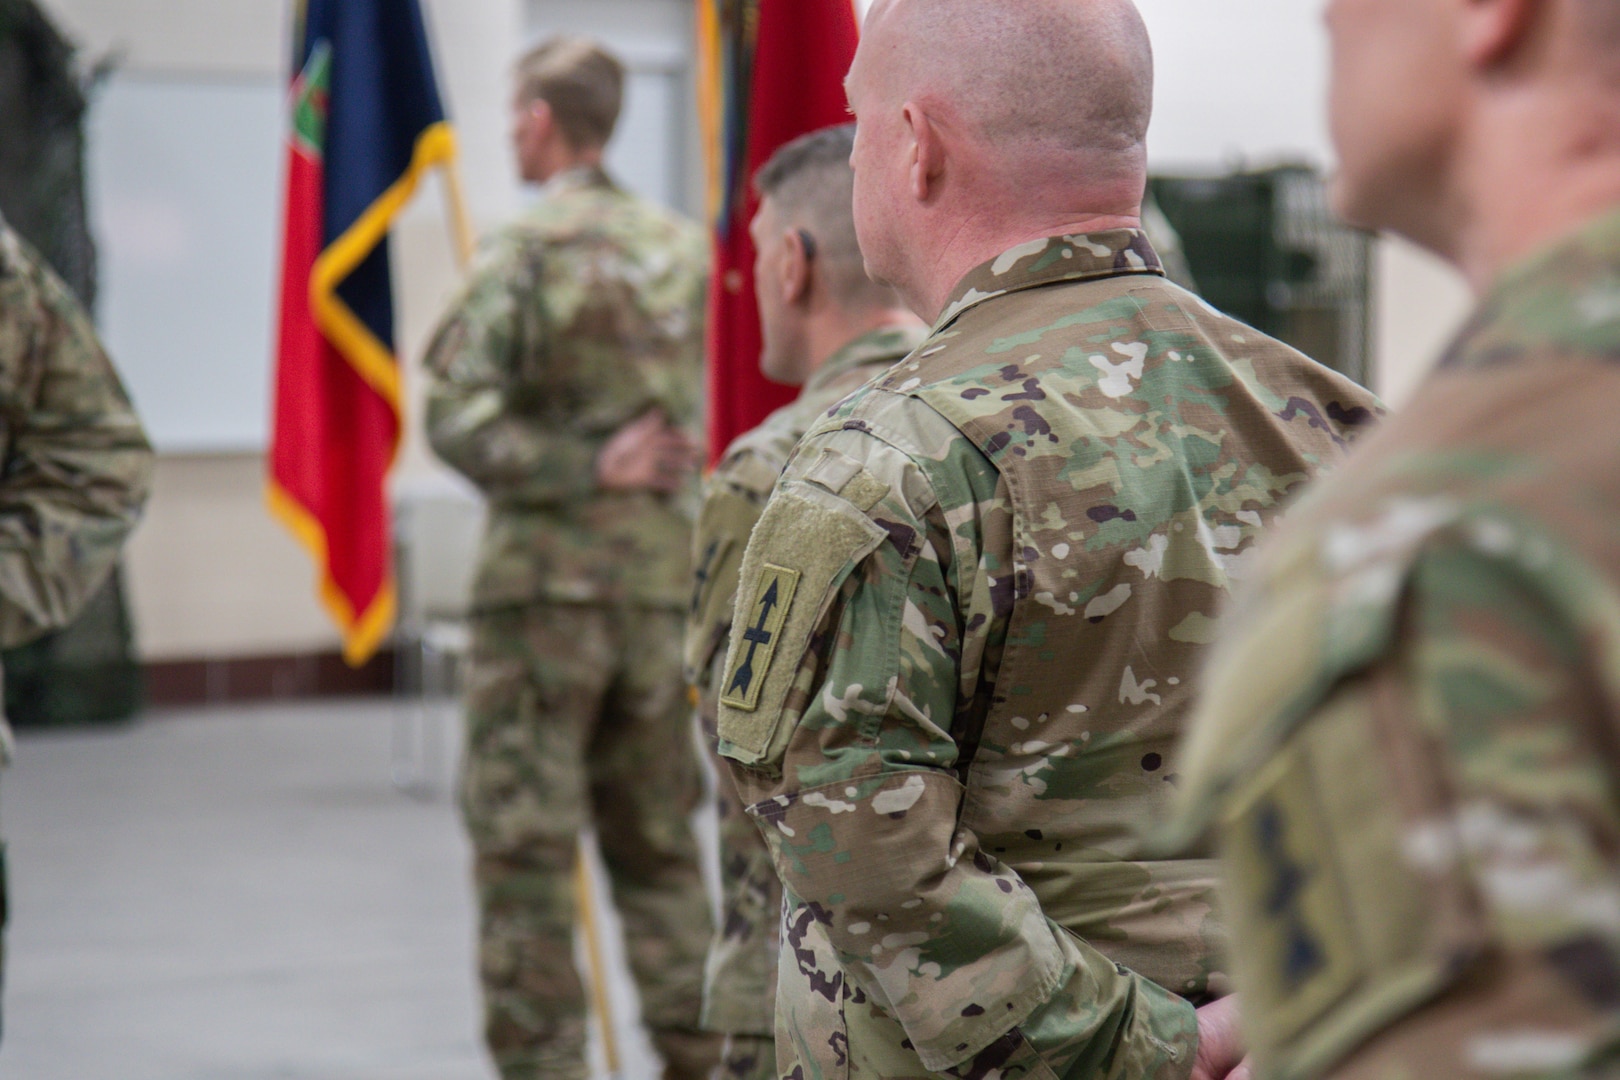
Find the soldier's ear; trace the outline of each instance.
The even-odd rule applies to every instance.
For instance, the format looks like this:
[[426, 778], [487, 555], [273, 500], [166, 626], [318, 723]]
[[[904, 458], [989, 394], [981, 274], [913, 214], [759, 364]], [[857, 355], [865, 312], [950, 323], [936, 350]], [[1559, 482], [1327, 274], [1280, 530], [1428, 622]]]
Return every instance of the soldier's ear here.
[[1494, 69], [1509, 63], [1528, 46], [1538, 30], [1555, 14], [1551, 0], [1454, 0], [1458, 5], [1461, 52], [1476, 69]]
[[945, 168], [945, 150], [939, 129], [921, 106], [909, 101], [903, 108], [903, 115], [910, 134], [909, 185], [910, 194], [918, 203], [926, 203], [932, 198], [936, 185]]
[[542, 141], [549, 139], [555, 128], [556, 123], [554, 112], [549, 102], [542, 99], [537, 98], [530, 101], [526, 108], [529, 122]]
[[811, 290], [811, 267], [813, 255], [806, 243], [806, 235], [803, 230], [789, 229], [784, 232], [782, 240], [783, 260], [781, 281], [783, 302], [791, 306], [800, 304], [807, 300]]

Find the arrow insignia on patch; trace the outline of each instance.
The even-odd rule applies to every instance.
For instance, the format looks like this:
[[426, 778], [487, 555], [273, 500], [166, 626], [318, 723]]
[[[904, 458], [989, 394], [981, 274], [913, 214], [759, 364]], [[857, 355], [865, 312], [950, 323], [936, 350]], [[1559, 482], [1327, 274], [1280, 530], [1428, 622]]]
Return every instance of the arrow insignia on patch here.
[[722, 704], [750, 713], [757, 708], [761, 690], [777, 650], [777, 645], [801, 576], [799, 571], [767, 564], [763, 568], [744, 622], [740, 626], [741, 637], [734, 645], [731, 667], [726, 676]]

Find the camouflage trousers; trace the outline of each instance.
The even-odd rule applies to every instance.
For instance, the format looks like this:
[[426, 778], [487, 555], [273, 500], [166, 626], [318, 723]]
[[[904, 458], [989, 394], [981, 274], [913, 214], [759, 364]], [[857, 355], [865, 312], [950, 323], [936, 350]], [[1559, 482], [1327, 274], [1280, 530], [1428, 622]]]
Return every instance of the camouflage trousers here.
[[765, 840], [743, 806], [725, 761], [719, 757], [714, 704], [706, 700], [699, 716], [715, 770], [721, 888], [721, 921], [709, 949], [703, 993], [703, 1026], [727, 1036], [718, 1080], [777, 1080], [774, 1038], [776, 989], [780, 939], [782, 887]]
[[480, 969], [485, 1001], [486, 1039], [503, 1080], [586, 1078], [586, 998], [572, 958], [576, 910], [573, 880], [580, 829], [594, 824], [624, 927], [629, 964], [640, 991], [643, 1015], [671, 1078], [706, 1077], [719, 1054], [719, 1037], [698, 1034], [703, 962], [713, 925], [689, 818], [701, 798], [701, 776], [679, 664], [682, 619], [671, 611], [560, 604], [517, 608], [475, 616], [467, 688], [468, 734], [460, 797], [473, 845], [480, 910]]

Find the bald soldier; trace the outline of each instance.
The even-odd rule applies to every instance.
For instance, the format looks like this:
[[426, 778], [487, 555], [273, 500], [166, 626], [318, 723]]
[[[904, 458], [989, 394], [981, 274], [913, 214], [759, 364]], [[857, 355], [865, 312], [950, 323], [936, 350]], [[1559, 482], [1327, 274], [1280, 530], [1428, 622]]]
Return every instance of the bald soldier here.
[[1201, 860], [1148, 861], [1135, 831], [1165, 800], [1181, 767], [1173, 749], [1226, 592], [1285, 503], [1317, 473], [1336, 464], [1375, 406], [1366, 392], [1170, 284], [1140, 226], [1153, 65], [1145, 28], [1129, 0], [881, 0], [872, 8], [847, 85], [857, 118], [854, 213], [868, 270], [935, 323], [930, 338], [886, 375], [847, 399], [805, 435], [755, 530], [743, 563], [732, 640], [721, 684], [720, 737], [744, 802], [769, 842], [786, 897], [777, 1007], [778, 1076], [807, 1078], [956, 1076], [1219, 1077], [1237, 1062], [1220, 965], [1213, 865]]
[[1484, 299], [1413, 403], [1296, 513], [1260, 564], [1238, 615], [1224, 629], [1209, 688], [1182, 763], [1181, 832], [1215, 829], [1225, 866], [1234, 961], [1259, 1073], [1269, 1077], [1560, 1077], [1613, 1075], [1620, 1064], [1620, 504], [1620, 48], [1620, 7], [1611, 0], [1337, 0], [1328, 7], [1333, 46], [1332, 125], [1342, 164], [1335, 201], [1349, 219], [1408, 236], [1461, 268]]
[[[728, 449], [707, 482], [703, 510], [694, 539], [696, 577], [686, 656], [688, 676], [698, 691], [701, 722], [711, 748], [717, 748], [715, 724], [741, 560], [751, 532], [796, 442], [837, 402], [905, 357], [926, 335], [926, 327], [902, 305], [892, 289], [874, 282], [865, 275], [852, 214], [853, 174], [849, 164], [855, 127], [844, 125], [813, 133], [782, 147], [758, 173], [754, 182], [762, 201], [750, 228], [757, 250], [755, 283], [764, 336], [761, 369], [774, 381], [804, 387], [798, 399], [737, 440]], [[777, 1075], [773, 1036], [781, 890], [768, 849], [741, 804], [723, 764], [717, 761], [722, 918], [708, 957], [704, 996], [704, 1024], [727, 1037], [721, 1080], [773, 1080]]]

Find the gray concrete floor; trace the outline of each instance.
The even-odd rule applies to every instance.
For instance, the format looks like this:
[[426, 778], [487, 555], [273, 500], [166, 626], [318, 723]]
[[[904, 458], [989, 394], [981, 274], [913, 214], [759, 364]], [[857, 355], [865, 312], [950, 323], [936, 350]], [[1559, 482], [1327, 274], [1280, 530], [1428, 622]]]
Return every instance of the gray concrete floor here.
[[[16, 765], [0, 782], [12, 891], [0, 1079], [25, 1080], [480, 1080], [492, 1076], [479, 1043], [468, 850], [443, 783], [430, 799], [405, 798], [391, 784], [389, 762], [395, 709], [386, 703], [270, 707], [161, 714], [115, 732], [25, 735]], [[608, 940], [624, 1079], [653, 1078], [653, 1057], [634, 1027], [633, 1007], [610, 919]]]

